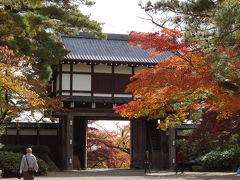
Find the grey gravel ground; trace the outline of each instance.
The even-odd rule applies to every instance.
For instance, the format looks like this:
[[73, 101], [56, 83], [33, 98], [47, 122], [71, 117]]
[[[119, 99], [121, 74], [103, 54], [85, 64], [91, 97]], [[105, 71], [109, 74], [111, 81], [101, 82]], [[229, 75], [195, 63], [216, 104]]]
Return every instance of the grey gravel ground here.
[[[49, 180], [97, 180], [95, 179], [103, 180], [107, 179], [108, 180], [136, 180], [141, 179], [139, 180], [149, 179], [172, 180], [194, 180], [192, 179], [201, 180], [240, 180], [240, 176], [235, 173], [215, 172], [185, 172], [184, 174], [180, 174], [180, 173], [176, 175], [174, 172], [166, 171], [155, 171], [150, 174], [145, 175], [143, 171], [143, 170], [121, 169], [96, 169], [92, 170], [78, 171], [52, 172], [47, 175], [49, 176], [36, 177], [35, 180], [40, 180], [44, 179]], [[4, 178], [7, 180], [16, 180], [16, 178], [7, 178], [9, 179]]]

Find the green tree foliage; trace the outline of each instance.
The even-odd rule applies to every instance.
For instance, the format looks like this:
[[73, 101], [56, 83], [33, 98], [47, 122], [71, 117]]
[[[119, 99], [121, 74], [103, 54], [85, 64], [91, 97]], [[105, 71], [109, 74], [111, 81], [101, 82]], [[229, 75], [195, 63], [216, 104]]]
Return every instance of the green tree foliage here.
[[0, 0], [0, 45], [7, 45], [12, 49], [17, 51], [25, 55], [29, 56], [35, 60], [35, 70], [39, 75], [41, 80], [49, 80], [52, 72], [51, 66], [57, 64], [68, 52], [64, 47], [60, 39], [59, 34], [71, 35], [75, 35], [82, 31], [91, 32], [104, 39], [104, 36], [101, 32], [101, 24], [90, 20], [89, 17], [81, 13], [78, 9], [79, 5], [89, 5], [94, 4], [90, 1], [86, 0]]

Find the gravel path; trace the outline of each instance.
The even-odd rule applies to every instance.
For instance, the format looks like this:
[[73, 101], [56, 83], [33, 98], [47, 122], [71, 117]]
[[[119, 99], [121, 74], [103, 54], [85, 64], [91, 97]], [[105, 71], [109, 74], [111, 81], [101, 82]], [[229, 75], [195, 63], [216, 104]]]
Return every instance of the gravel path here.
[[[157, 172], [153, 172], [150, 174], [144, 175], [143, 170], [123, 169], [93, 169], [95, 170], [75, 171], [53, 172], [49, 172], [48, 176], [36, 177], [35, 180], [43, 180], [41, 179], [50, 180], [98, 180], [96, 179], [103, 180], [140, 180], [148, 179], [171, 180], [194, 180], [192, 179], [201, 180], [240, 180], [240, 176], [235, 173], [213, 172], [186, 172], [183, 174], [175, 174], [174, 172], [164, 171]], [[5, 179], [8, 180], [16, 180], [16, 178], [2, 178], [1, 180]]]

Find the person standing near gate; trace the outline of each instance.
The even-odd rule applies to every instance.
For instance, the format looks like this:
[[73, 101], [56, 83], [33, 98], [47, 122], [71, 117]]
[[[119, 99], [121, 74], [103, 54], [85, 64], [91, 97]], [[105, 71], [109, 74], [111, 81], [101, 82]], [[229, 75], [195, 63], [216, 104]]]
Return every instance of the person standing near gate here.
[[145, 160], [144, 164], [145, 172], [146, 174], [147, 172], [151, 173], [151, 163], [150, 154], [150, 150], [148, 146], [147, 146], [145, 150]]
[[184, 155], [183, 151], [180, 150], [177, 154], [177, 163], [176, 172], [177, 174], [179, 169], [180, 169], [182, 174], [183, 172], [184, 174]]
[[19, 173], [23, 175], [23, 179], [26, 180], [33, 180], [34, 178], [34, 173], [38, 171], [38, 166], [36, 158], [32, 153], [32, 149], [31, 148], [27, 148], [26, 151], [26, 155], [23, 156], [21, 162], [20, 169]]

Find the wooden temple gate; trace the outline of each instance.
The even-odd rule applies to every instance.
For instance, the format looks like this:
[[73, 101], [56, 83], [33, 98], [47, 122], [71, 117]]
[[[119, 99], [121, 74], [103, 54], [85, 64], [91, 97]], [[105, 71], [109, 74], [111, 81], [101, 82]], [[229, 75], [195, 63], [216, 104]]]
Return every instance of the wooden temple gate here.
[[[86, 150], [87, 138], [87, 120], [121, 120], [121, 117], [114, 113], [113, 108], [119, 105], [127, 103], [133, 99], [132, 95], [124, 92], [126, 85], [130, 82], [129, 78], [133, 75], [145, 68], [153, 67], [157, 62], [170, 56], [169, 52], [164, 53], [160, 56], [149, 59], [147, 51], [144, 51], [138, 47], [131, 47], [127, 45], [128, 35], [123, 35], [109, 34], [107, 40], [100, 40], [89, 34], [84, 33], [74, 37], [61, 36], [65, 47], [71, 51], [60, 64], [54, 68], [51, 93], [51, 97], [64, 97], [65, 99], [63, 106], [69, 108], [69, 111], [56, 114], [60, 120], [60, 134], [61, 144], [60, 146], [62, 167], [69, 170], [73, 169], [74, 154], [78, 153], [82, 170], [87, 168], [87, 154]], [[131, 168], [143, 168], [144, 164], [146, 147], [150, 148], [152, 160], [152, 165], [154, 169], [167, 169], [172, 167], [174, 162], [175, 150], [174, 146], [175, 138], [174, 131], [164, 132], [156, 129], [157, 125], [157, 121], [148, 121], [144, 119], [131, 120]]]
[[[131, 145], [130, 143], [131, 151], [131, 161], [130, 168], [144, 168], [145, 154], [146, 146], [150, 150], [152, 166], [153, 169], [168, 169], [173, 167], [174, 163], [175, 149], [174, 144], [175, 135], [175, 131], [161, 131], [156, 129], [157, 125], [157, 121], [150, 121], [143, 119], [139, 119], [135, 120], [130, 121], [131, 130], [130, 134], [131, 138]], [[104, 113], [100, 113], [93, 112], [89, 115], [86, 116], [87, 113], [83, 116], [84, 113], [76, 112], [69, 112], [68, 114], [61, 117], [60, 122], [60, 131], [59, 135], [61, 144], [59, 144], [59, 148], [61, 156], [61, 164], [62, 168], [70, 170], [74, 168], [74, 160], [76, 161], [75, 155], [80, 158], [80, 169], [87, 169], [87, 120], [105, 120], [109, 117], [113, 120], [119, 120], [120, 118], [116, 116], [109, 116], [110, 114]], [[95, 113], [97, 114], [94, 118]]]

